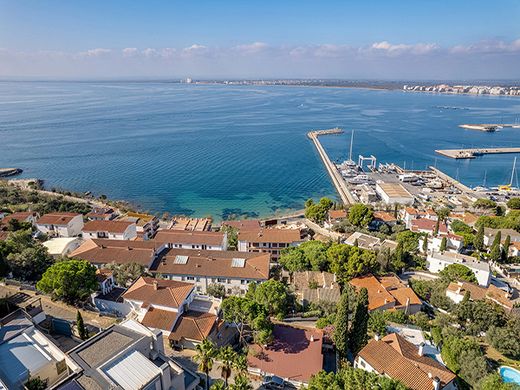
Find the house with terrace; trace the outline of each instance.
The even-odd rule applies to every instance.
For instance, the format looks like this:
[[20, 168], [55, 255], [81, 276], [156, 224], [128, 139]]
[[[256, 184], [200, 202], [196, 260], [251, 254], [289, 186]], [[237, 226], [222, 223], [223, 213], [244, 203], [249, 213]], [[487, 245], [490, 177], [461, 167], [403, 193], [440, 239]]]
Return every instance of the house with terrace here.
[[242, 252], [259, 253], [270, 253], [273, 262], [277, 262], [282, 250], [285, 248], [293, 246], [297, 246], [304, 241], [301, 237], [301, 231], [298, 229], [293, 229], [259, 228], [261, 229], [247, 230], [240, 230], [238, 237], [238, 250]]
[[80, 247], [67, 255], [72, 258], [77, 258], [86, 260], [98, 268], [103, 268], [104, 265], [112, 263], [122, 265], [120, 264], [136, 263], [142, 265], [147, 271], [153, 263], [166, 248], [165, 244], [158, 243], [152, 240], [144, 241], [119, 240], [103, 239], [89, 239], [83, 243]]
[[137, 236], [136, 224], [128, 221], [106, 220], [93, 220], [85, 223], [83, 230], [83, 239], [101, 239], [124, 240], [135, 240]]
[[367, 275], [351, 279], [349, 283], [356, 291], [366, 288], [368, 293], [369, 302], [368, 311], [385, 310], [401, 310], [408, 314], [414, 314], [420, 311], [422, 306], [422, 302], [412, 289], [403, 284], [399, 278], [393, 275], [381, 276], [376, 277], [372, 275]]
[[408, 341], [403, 337], [396, 333], [392, 333], [381, 339], [377, 336], [369, 342], [359, 353], [355, 359], [354, 363], [354, 367], [370, 372], [386, 376], [401, 382], [409, 389], [416, 390], [456, 390], [457, 388], [455, 381], [456, 375], [436, 360], [426, 355], [423, 346], [417, 347]]
[[122, 296], [125, 304], [129, 305], [140, 323], [151, 329], [160, 329], [164, 335], [168, 336], [172, 346], [179, 348], [193, 348], [203, 340], [207, 338], [219, 345], [219, 341], [224, 341], [221, 333], [223, 322], [218, 318], [219, 302], [210, 300], [209, 298], [197, 295], [194, 284], [183, 282], [145, 277], [140, 277]]
[[51, 237], [72, 237], [79, 236], [81, 233], [84, 225], [83, 220], [83, 215], [78, 213], [60, 212], [56, 212], [54, 213], [49, 213], [44, 215], [37, 220], [36, 225], [39, 231]]
[[270, 267], [270, 253], [248, 253], [233, 251], [194, 250], [188, 249], [170, 248], [163, 253], [154, 262], [149, 271], [153, 274], [159, 274], [166, 279], [191, 283], [195, 285], [195, 290], [199, 293], [206, 294], [208, 286], [212, 284], [220, 284], [224, 286], [226, 293], [230, 295], [234, 294], [239, 295], [243, 294], [247, 291], [249, 282], [262, 282], [269, 279]]
[[223, 251], [227, 250], [227, 234], [223, 232], [203, 231], [190, 231], [166, 229], [162, 229], [157, 232], [155, 239], [156, 241], [166, 243], [170, 248], [194, 249]]

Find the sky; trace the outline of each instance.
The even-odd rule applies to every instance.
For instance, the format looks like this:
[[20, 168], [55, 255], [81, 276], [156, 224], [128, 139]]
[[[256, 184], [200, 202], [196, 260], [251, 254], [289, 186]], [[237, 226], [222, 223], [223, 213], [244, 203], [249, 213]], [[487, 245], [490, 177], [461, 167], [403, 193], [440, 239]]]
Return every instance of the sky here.
[[520, 79], [520, 0], [367, 0], [363, 1], [251, 0], [232, 1], [118, 0], [0, 0], [0, 78], [84, 79], [167, 78], [322, 78], [424, 80]]

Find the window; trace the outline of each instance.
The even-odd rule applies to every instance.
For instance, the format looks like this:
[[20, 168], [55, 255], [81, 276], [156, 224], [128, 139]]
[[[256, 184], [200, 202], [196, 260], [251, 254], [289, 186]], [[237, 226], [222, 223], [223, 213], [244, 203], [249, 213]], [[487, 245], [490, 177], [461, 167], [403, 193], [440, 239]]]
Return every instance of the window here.
[[247, 281], [242, 279], [242, 280], [239, 282], [243, 285], [247, 283]]
[[226, 281], [227, 280], [223, 278], [219, 278], [216, 280], [220, 283], [225, 283]]
[[200, 277], [196, 277], [196, 282], [200, 282]]
[[188, 276], [187, 279], [188, 281], [192, 281], [196, 279], [195, 278], [191, 276]]

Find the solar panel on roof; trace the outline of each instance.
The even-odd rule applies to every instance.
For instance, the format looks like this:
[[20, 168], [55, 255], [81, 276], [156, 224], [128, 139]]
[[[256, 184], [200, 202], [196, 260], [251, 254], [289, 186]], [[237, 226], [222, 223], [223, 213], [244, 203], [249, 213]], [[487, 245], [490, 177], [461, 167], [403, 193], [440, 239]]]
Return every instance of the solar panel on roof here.
[[188, 260], [188, 256], [182, 255], [176, 255], [174, 262], [174, 264], [186, 264]]
[[243, 258], [234, 258], [233, 257], [231, 266], [234, 267], [238, 268], [238, 267], [242, 268], [245, 267], [245, 259]]

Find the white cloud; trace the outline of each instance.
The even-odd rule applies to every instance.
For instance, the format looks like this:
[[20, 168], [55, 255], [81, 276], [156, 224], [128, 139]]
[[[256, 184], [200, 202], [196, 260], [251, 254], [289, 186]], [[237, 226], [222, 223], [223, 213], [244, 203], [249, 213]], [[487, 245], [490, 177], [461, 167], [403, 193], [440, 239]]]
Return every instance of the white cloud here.
[[[392, 44], [387, 41], [383, 41], [374, 43], [370, 46], [369, 50], [374, 51], [378, 51], [396, 55], [402, 53], [426, 54], [439, 49], [439, 45], [432, 43], [402, 44]], [[363, 52], [363, 49], [359, 50]]]
[[138, 55], [139, 52], [137, 48], [133, 47], [135, 48], [126, 48], [122, 49], [122, 53], [124, 57], [133, 57], [137, 55]]
[[92, 49], [82, 52], [80, 52], [79, 55], [83, 57], [98, 57], [106, 55], [111, 53], [113, 51], [112, 50], [104, 48], [94, 48], [96, 49]]
[[461, 53], [511, 53], [520, 52], [520, 38], [510, 42], [506, 42], [499, 40], [491, 40], [481, 41], [474, 44], [468, 45], [459, 45], [455, 46], [450, 49], [451, 52], [456, 54]]
[[232, 50], [238, 52], [242, 54], [252, 54], [260, 52], [265, 50], [269, 48], [269, 45], [263, 42], [253, 42], [255, 43], [238, 45], [232, 48]]

